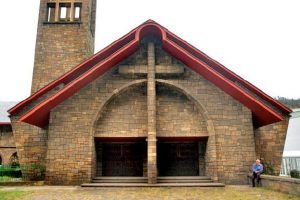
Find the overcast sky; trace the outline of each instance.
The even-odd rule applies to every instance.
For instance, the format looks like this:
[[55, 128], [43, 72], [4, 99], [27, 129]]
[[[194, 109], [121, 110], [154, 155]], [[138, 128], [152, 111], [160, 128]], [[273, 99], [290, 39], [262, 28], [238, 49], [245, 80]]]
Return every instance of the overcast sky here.
[[[209, 0], [205, 1], [195, 0], [151, 0], [146, 1], [140, 0], [98, 0], [97, 11], [96, 39], [95, 50], [100, 50], [148, 19], [152, 19], [164, 26], [177, 35], [221, 63], [271, 96], [282, 96], [290, 98], [300, 98], [300, 20], [300, 0], [251, 0], [247, 1], [235, 0]], [[0, 54], [1, 58], [0, 67], [0, 101], [19, 101], [29, 96], [30, 92], [39, 6], [39, 0], [1, 1], [0, 15], [1, 21]]]

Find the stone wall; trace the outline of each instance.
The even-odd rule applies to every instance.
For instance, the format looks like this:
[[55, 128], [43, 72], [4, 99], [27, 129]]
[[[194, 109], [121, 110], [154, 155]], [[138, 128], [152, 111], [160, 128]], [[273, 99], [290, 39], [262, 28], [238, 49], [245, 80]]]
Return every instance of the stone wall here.
[[300, 179], [286, 177], [274, 176], [265, 175], [261, 175], [261, 182], [262, 186], [270, 189], [282, 192], [291, 194], [300, 195]]
[[[61, 89], [61, 84], [53, 89], [36, 100], [30, 103], [23, 108], [19, 111], [11, 115], [10, 117], [13, 133], [15, 139], [15, 143], [20, 163], [27, 166], [33, 164], [41, 165], [45, 165], [47, 147], [48, 131], [48, 127], [44, 127], [44, 129], [19, 121], [19, 118], [38, 104], [56, 92]], [[34, 173], [31, 169], [26, 167], [27, 171], [24, 171], [25, 169], [21, 172], [28, 178], [31, 179], [35, 177]]]
[[58, 22], [47, 22], [47, 4], [48, 0], [40, 0], [40, 8], [37, 35], [34, 66], [32, 84], [32, 93], [33, 93], [65, 73], [76, 66], [85, 59], [94, 54], [94, 44], [95, 22], [94, 18], [96, 6], [91, 3], [95, 4], [95, 0], [82, 0], [81, 18], [81, 22], [66, 22], [62, 23]]
[[103, 109], [106, 105], [110, 106], [108, 102], [114, 102], [110, 97], [115, 95], [117, 89], [133, 81], [130, 79], [122, 79], [113, 73], [117, 70], [113, 69], [103, 76], [81, 90], [73, 96], [52, 110], [50, 117], [48, 141], [46, 181], [51, 184], [78, 184], [90, 181], [92, 177], [96, 175], [96, 156], [95, 151], [94, 136], [97, 129], [97, 124], [102, 114], [106, 115]]
[[0, 125], [0, 155], [2, 160], [1, 161], [2, 163], [0, 164], [6, 164], [4, 165], [10, 164], [10, 159], [13, 154], [16, 153], [16, 149], [15, 142], [12, 131], [11, 125]]
[[[48, 183], [72, 184], [90, 181], [95, 172], [95, 159], [94, 136], [124, 136], [128, 134], [132, 136], [142, 136], [139, 134], [147, 130], [144, 127], [145, 111], [140, 109], [146, 105], [142, 100], [145, 94], [144, 89], [140, 89], [144, 83], [143, 77], [135, 76], [124, 76], [118, 73], [117, 66], [81, 90], [56, 108], [51, 112], [49, 128], [47, 159], [47, 179]], [[185, 72], [182, 76], [168, 77], [161, 77], [158, 88], [164, 88], [158, 94], [158, 131], [169, 136], [177, 136], [181, 134], [185, 136], [209, 135], [206, 152], [206, 175], [216, 177], [222, 182], [231, 183], [243, 183], [249, 167], [255, 159], [255, 150], [251, 111], [196, 73], [185, 67]], [[159, 63], [185, 66], [169, 56], [156, 46], [156, 57]], [[119, 65], [144, 64], [143, 50], [140, 50]], [[134, 88], [126, 92], [121, 91], [126, 88]], [[168, 113], [164, 117], [164, 109], [168, 109]], [[173, 117], [177, 120], [168, 121]], [[135, 116], [140, 119], [135, 122]], [[164, 131], [163, 122], [166, 128]], [[169, 90], [165, 90], [166, 85]], [[125, 135], [120, 131], [124, 131]], [[198, 125], [192, 128], [196, 124]]]
[[11, 125], [0, 125], [0, 146], [1, 148], [8, 147], [15, 147], [15, 141], [14, 139], [12, 130]]
[[125, 92], [118, 95], [106, 106], [103, 109], [100, 117], [96, 124], [95, 137], [147, 137], [147, 111], [146, 90], [145, 85], [141, 85], [127, 90]]
[[[124, 71], [119, 73], [118, 66], [147, 65], [146, 41], [142, 41], [140, 50], [82, 89], [51, 111], [49, 126], [44, 130], [23, 123], [17, 122], [19, 114], [12, 118], [15, 138], [17, 137], [17, 146], [22, 162], [46, 162], [46, 182], [52, 184], [78, 184], [91, 181], [92, 177], [96, 176], [96, 168], [97, 164], [95, 145], [95, 137], [146, 137], [148, 132], [147, 121], [146, 81], [145, 74], [141, 73], [126, 75]], [[184, 67], [184, 73], [174, 75], [162, 74], [156, 79], [157, 100], [156, 104], [157, 136], [178, 137], [206, 137], [207, 139], [205, 155], [201, 155], [201, 171], [206, 173], [200, 175], [212, 176], [213, 180], [231, 184], [241, 184], [246, 183], [245, 178], [258, 153], [272, 156], [279, 161], [278, 153], [274, 154], [264, 153], [261, 147], [266, 145], [268, 152], [273, 150], [274, 145], [279, 149], [284, 139], [280, 134], [273, 134], [277, 131], [282, 132], [286, 127], [284, 122], [276, 128], [269, 128], [263, 127], [256, 130], [254, 135], [252, 120], [252, 114], [250, 110], [177, 60], [173, 58], [161, 49], [160, 43], [156, 41], [155, 64], [166, 66], [165, 73], [172, 65]], [[34, 106], [30, 105], [24, 112]], [[272, 141], [280, 142], [280, 146]], [[255, 152], [255, 139], [257, 150]]]
[[205, 119], [199, 113], [198, 109], [194, 103], [188, 99], [185, 95], [177, 91], [172, 88], [159, 84], [157, 87], [157, 137], [182, 137], [186, 136], [191, 137], [207, 137], [208, 135]]
[[281, 166], [283, 150], [284, 148], [285, 141], [288, 125], [288, 119], [284, 120], [284, 121], [269, 125], [260, 128], [255, 130], [255, 136], [256, 154], [257, 158], [261, 158], [264, 162], [270, 163], [274, 168], [275, 172], [275, 174], [279, 175]]

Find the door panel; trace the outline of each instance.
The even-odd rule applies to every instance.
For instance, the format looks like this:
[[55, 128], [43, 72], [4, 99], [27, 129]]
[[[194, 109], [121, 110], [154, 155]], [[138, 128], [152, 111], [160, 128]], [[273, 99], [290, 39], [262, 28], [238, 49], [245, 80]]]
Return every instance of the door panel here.
[[135, 143], [103, 143], [103, 168], [102, 175], [105, 176], [143, 176], [143, 154], [145, 151], [145, 144], [141, 142]]
[[158, 164], [159, 176], [198, 176], [199, 174], [198, 148], [198, 142], [158, 142]]

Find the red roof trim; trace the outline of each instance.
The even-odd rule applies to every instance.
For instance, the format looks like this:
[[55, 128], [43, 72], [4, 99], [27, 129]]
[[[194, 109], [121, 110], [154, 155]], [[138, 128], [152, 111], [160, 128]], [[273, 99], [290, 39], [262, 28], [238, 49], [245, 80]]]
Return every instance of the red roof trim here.
[[233, 97], [237, 100], [243, 103], [246, 107], [250, 108], [255, 113], [264, 114], [264, 118], [261, 118], [262, 122], [258, 125], [264, 125], [268, 123], [282, 121], [284, 118], [256, 99], [230, 81], [229, 81], [223, 76], [216, 72], [205, 63], [195, 58], [188, 53], [183, 49], [179, 47], [171, 41], [166, 41], [165, 45], [162, 45], [164, 49], [183, 62], [199, 74], [214, 84]]
[[91, 57], [81, 63], [57, 79], [51, 82], [47, 85], [36, 92], [10, 109], [9, 108], [8, 113], [13, 114], [28, 104], [37, 99], [57, 86], [63, 83], [66, 84], [69, 82], [82, 74], [97, 63], [104, 59], [112, 53], [118, 49], [118, 47], [123, 46], [124, 41], [128, 41], [134, 39], [136, 29], [135, 29], [130, 32], [121, 38], [117, 40]]
[[[245, 87], [253, 86], [236, 75], [198, 50], [176, 36], [160, 25], [152, 21], [148, 21], [143, 24], [112, 44], [79, 65], [58, 79], [52, 82], [24, 101], [9, 110], [11, 114], [55, 87], [62, 83], [67, 84], [64, 88], [59, 91], [33, 108], [33, 109], [21, 117], [20, 121], [26, 122], [41, 127], [45, 126], [48, 122], [50, 111], [62, 102], [67, 99], [79, 90], [114, 66], [119, 62], [129, 56], [139, 48], [140, 38], [149, 34], [159, 36], [162, 40], [163, 48], [171, 54], [211, 82], [252, 110], [257, 119], [255, 123], [257, 127], [283, 120], [285, 118], [280, 115], [233, 83], [232, 78], [239, 79]], [[277, 108], [286, 111], [283, 113], [291, 113], [283, 106], [272, 99]], [[256, 94], [263, 93], [254, 86], [252, 89], [256, 91]], [[213, 68], [208, 61], [213, 62]]]
[[127, 57], [137, 50], [139, 45], [139, 40], [134, 40], [118, 51], [114, 53], [108, 58], [102, 62], [98, 64], [83, 75], [74, 81], [69, 83], [68, 85], [58, 92], [38, 105], [32, 110], [20, 118], [20, 121], [26, 122], [37, 126], [42, 127], [46, 125], [48, 121], [49, 116], [44, 114], [47, 113], [59, 104], [71, 96], [77, 91], [85, 86], [107, 71], [113, 66]]
[[278, 101], [277, 101], [253, 85], [236, 74], [218, 62], [208, 56], [204, 53], [185, 41], [174, 34], [170, 32], [167, 33], [168, 38], [186, 50], [197, 58], [204, 61], [205, 62], [211, 67], [228, 78], [229, 79], [233, 81], [237, 81], [240, 83], [252, 92], [260, 97], [264, 100], [268, 102], [272, 105], [276, 107], [285, 114], [287, 114], [287, 115], [292, 112], [292, 110], [283, 104]]
[[11, 125], [11, 122], [0, 122], [0, 125]]

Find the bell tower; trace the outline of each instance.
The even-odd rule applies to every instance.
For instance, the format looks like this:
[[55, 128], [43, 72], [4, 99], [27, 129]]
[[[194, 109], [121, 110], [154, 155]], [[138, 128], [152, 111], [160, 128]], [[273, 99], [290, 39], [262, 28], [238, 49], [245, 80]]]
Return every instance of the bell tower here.
[[52, 81], [61, 76], [87, 58], [94, 54], [95, 25], [96, 9], [96, 0], [40, 0], [40, 7], [37, 34], [33, 75], [31, 93], [34, 93]]

